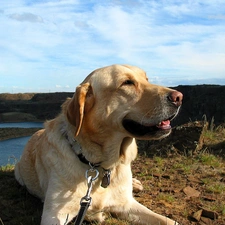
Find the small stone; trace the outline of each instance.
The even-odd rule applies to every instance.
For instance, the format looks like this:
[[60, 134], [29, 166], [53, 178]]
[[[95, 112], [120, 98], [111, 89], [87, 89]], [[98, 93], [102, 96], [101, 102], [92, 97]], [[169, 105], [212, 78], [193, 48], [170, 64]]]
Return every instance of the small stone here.
[[154, 172], [153, 177], [160, 178], [162, 176], [159, 174], [155, 173]]
[[188, 181], [195, 183], [201, 183], [203, 182], [194, 176], [190, 175], [188, 177]]
[[202, 216], [205, 217], [215, 220], [216, 219], [218, 219], [218, 213], [210, 210], [205, 209], [201, 209], [204, 210], [202, 212]]
[[199, 197], [200, 196], [200, 192], [189, 186], [188, 186], [184, 188], [183, 191], [188, 197]]
[[217, 199], [212, 196], [203, 196], [203, 199], [207, 201], [217, 201], [215, 200]]
[[208, 225], [212, 225], [213, 224], [211, 219], [203, 217], [201, 217], [201, 221], [205, 223], [204, 224]]
[[167, 174], [161, 176], [166, 179], [171, 179], [171, 176], [169, 175], [165, 175]]
[[203, 210], [201, 210], [203, 209], [199, 210], [192, 215], [192, 216], [196, 221], [200, 221], [202, 213]]

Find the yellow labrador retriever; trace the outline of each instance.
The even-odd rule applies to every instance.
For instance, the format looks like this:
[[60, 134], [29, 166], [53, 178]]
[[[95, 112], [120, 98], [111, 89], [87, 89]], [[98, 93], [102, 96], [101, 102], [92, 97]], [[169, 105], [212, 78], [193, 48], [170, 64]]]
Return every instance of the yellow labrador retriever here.
[[[149, 83], [144, 71], [137, 67], [126, 65], [114, 65], [94, 70], [77, 88], [73, 98], [66, 100], [62, 107], [62, 113], [52, 120], [45, 123], [45, 128], [35, 133], [26, 145], [21, 159], [15, 167], [15, 176], [19, 183], [27, 188], [29, 192], [44, 200], [44, 204], [41, 225], [61, 225], [69, 223], [79, 212], [81, 199], [89, 193], [92, 201], [85, 218], [89, 220], [96, 220], [100, 222], [104, 221], [104, 212], [109, 212], [134, 224], [163, 225], [173, 225], [178, 223], [162, 215], [155, 213], [139, 203], [132, 197], [132, 180], [131, 163], [137, 155], [137, 149], [135, 138], [143, 140], [158, 139], [168, 136], [171, 131], [170, 120], [177, 116], [182, 100], [182, 94], [175, 90], [155, 85]], [[92, 189], [88, 189], [87, 182], [91, 183]], [[133, 185], [140, 185], [136, 180]], [[88, 177], [94, 178], [89, 182]]]

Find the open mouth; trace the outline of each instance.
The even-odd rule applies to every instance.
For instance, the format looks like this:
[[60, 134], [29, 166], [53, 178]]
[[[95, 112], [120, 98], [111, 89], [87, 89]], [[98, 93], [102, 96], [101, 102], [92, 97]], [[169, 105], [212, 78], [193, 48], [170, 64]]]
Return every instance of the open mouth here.
[[171, 130], [170, 120], [173, 119], [174, 116], [171, 117], [160, 122], [156, 124], [141, 124], [137, 122], [130, 119], [127, 119], [125, 118], [122, 123], [125, 129], [130, 133], [136, 137], [150, 136], [154, 136], [158, 133], [162, 135], [162, 136], [168, 133], [169, 134]]

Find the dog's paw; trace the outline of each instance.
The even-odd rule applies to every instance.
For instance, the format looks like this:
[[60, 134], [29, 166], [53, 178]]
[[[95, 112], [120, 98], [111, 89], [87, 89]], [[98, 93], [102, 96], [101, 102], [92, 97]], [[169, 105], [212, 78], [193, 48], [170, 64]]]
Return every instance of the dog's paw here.
[[137, 193], [138, 192], [142, 191], [143, 189], [143, 187], [140, 181], [135, 178], [132, 179], [133, 192]]
[[106, 218], [106, 217], [105, 213], [101, 212], [90, 212], [87, 216], [87, 221], [95, 221], [97, 223], [102, 223]]

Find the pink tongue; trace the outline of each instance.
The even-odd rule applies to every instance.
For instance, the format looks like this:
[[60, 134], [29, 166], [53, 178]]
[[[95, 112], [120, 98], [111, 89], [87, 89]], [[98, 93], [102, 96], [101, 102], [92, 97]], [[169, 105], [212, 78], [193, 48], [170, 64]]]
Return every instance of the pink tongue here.
[[170, 129], [171, 128], [170, 124], [170, 120], [165, 120], [167, 121], [162, 121], [158, 127], [158, 128], [165, 129]]

